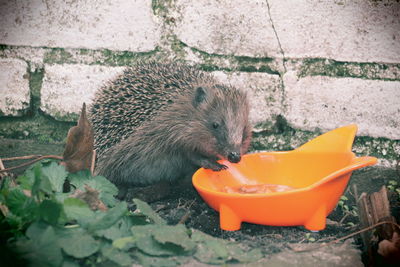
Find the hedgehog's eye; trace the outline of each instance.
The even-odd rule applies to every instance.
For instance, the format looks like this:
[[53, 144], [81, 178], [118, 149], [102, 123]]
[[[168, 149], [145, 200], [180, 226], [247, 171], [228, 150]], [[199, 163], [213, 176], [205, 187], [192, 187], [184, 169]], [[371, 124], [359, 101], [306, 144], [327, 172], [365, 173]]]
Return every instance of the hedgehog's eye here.
[[219, 128], [220, 125], [218, 124], [220, 123], [214, 122], [213, 121], [212, 127], [215, 129]]

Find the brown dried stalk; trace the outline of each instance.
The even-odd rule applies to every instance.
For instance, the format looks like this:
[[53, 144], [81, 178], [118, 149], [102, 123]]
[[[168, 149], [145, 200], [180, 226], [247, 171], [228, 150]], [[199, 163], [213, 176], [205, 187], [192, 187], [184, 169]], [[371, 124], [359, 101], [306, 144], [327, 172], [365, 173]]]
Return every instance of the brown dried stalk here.
[[[16, 169], [29, 165], [30, 165], [34, 163], [43, 159], [56, 159], [61, 160], [63, 159], [62, 156], [52, 155], [47, 155], [45, 156], [41, 156], [35, 159], [28, 162], [26, 162], [16, 166], [7, 168], [0, 170], [0, 174], [1, 172], [5, 172]], [[22, 157], [18, 157], [20, 158], [15, 158], [17, 159], [24, 158]]]
[[301, 249], [291, 248], [293, 251], [298, 252], [306, 252], [311, 251], [327, 246], [331, 245], [338, 242], [349, 238], [364, 232], [369, 231], [381, 225], [388, 224], [390, 224], [396, 226], [400, 231], [400, 225], [391, 221], [383, 221], [370, 226], [350, 234], [340, 238], [334, 240], [327, 243], [323, 243], [311, 248]]

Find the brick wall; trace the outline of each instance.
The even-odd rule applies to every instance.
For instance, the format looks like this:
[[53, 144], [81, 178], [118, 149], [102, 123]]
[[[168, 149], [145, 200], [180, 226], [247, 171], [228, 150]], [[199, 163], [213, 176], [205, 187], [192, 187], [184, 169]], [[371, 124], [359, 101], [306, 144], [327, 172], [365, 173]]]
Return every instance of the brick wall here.
[[[400, 6], [399, 1], [345, 0], [300, 1], [260, 0], [251, 1], [239, 0], [190, 0], [139, 0], [135, 1], [113, 0], [94, 1], [19, 0], [15, 1], [0, 1], [0, 136], [58, 141], [78, 115], [82, 102], [90, 103], [95, 91], [104, 83], [138, 60], [180, 60], [212, 72], [220, 80], [249, 91], [252, 105], [251, 118], [257, 132], [264, 133], [256, 136], [255, 143], [265, 141], [267, 149], [279, 149], [296, 146], [319, 133], [347, 124], [356, 123], [359, 127], [359, 137], [355, 145], [355, 152], [371, 154], [381, 158], [381, 164], [393, 166], [400, 152]], [[277, 121], [291, 127], [291, 136], [276, 130]]]

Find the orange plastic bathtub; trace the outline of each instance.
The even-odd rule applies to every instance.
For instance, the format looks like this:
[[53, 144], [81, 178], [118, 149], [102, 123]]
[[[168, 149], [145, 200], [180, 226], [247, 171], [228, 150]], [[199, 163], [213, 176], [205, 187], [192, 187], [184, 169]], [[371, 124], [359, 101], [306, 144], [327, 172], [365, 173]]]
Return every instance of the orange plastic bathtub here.
[[[324, 229], [326, 224], [326, 217], [335, 207], [340, 197], [343, 193], [354, 170], [377, 163], [377, 159], [373, 157], [357, 157], [351, 151], [352, 145], [357, 129], [357, 125], [349, 125], [326, 133], [291, 151], [281, 152], [263, 152], [244, 155], [238, 165], [223, 161], [229, 168], [219, 172], [201, 168], [193, 176], [193, 185], [207, 204], [220, 213], [220, 227], [224, 230], [239, 230], [242, 222], [266, 225], [279, 226], [296, 226], [303, 225], [307, 230], [318, 231]], [[227, 192], [226, 188], [250, 187], [264, 184], [289, 186], [292, 190], [280, 192], [260, 193], [249, 193]]]

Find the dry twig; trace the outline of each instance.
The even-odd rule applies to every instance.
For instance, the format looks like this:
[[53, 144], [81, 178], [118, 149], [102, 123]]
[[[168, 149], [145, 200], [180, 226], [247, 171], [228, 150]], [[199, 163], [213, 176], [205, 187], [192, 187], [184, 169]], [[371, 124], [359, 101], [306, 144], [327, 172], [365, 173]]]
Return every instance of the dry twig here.
[[182, 217], [178, 223], [179, 224], [184, 224], [187, 220], [189, 217], [191, 212], [190, 211], [191, 206], [195, 203], [195, 200], [194, 200], [188, 205], [187, 210], [187, 212]]
[[33, 164], [34, 163], [43, 159], [56, 159], [61, 160], [63, 159], [62, 156], [52, 155], [47, 155], [45, 156], [40, 156], [40, 157], [35, 159], [28, 162], [23, 163], [19, 165], [13, 167], [7, 168], [0, 170], [0, 174], [2, 172], [5, 172], [16, 169], [29, 165]]
[[95, 163], [96, 159], [96, 150], [93, 150], [92, 157], [91, 165], [90, 170], [92, 175], [94, 175], [95, 164], [97, 163]]
[[334, 244], [341, 241], [357, 235], [364, 232], [369, 231], [381, 225], [388, 224], [390, 224], [397, 227], [400, 231], [400, 225], [391, 221], [382, 221], [384, 222], [380, 222], [373, 225], [360, 230], [340, 238], [334, 240], [327, 243], [323, 243], [311, 248], [301, 249], [291, 248], [293, 251], [298, 252], [306, 252], [311, 251], [327, 246]]
[[41, 155], [29, 155], [25, 156], [12, 157], [8, 158], [2, 158], [2, 161], [6, 161], [21, 160], [36, 158], [43, 156]]
[[[0, 171], [2, 170], [6, 169], [5, 168], [1, 159], [0, 160]], [[5, 171], [3, 174], [0, 172], [0, 178], [4, 177], [2, 176], [7, 176], [7, 174]]]

